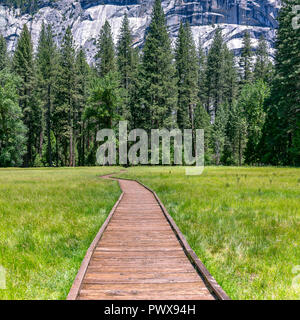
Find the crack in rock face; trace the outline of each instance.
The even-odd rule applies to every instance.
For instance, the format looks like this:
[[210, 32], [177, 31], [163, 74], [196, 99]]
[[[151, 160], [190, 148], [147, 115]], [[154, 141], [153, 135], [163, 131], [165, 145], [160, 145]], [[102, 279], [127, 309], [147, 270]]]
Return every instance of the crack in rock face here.
[[[92, 62], [95, 54], [95, 42], [106, 19], [110, 22], [115, 41], [117, 39], [123, 16], [127, 12], [134, 37], [134, 46], [143, 46], [144, 33], [150, 23], [152, 7], [154, 0], [80, 0], [76, 1], [62, 0], [51, 1], [47, 0], [40, 0], [37, 12], [31, 14], [24, 14], [18, 9], [9, 8], [0, 4], [0, 31], [8, 41], [8, 50], [13, 51], [25, 22], [30, 29], [35, 48], [37, 47], [40, 30], [43, 22], [52, 24], [57, 43], [61, 40], [67, 27], [71, 25], [76, 45], [81, 46], [86, 50], [89, 62]], [[194, 37], [196, 42], [200, 40], [204, 48], [209, 48], [217, 26], [222, 28], [224, 38], [230, 49], [234, 50], [235, 54], [239, 54], [242, 46], [242, 40], [245, 30], [249, 31], [252, 39], [253, 46], [257, 45], [259, 37], [263, 34], [268, 42], [270, 55], [274, 55], [274, 42], [277, 25], [276, 19], [280, 6], [280, 0], [196, 0], [192, 1], [184, 0], [162, 0], [162, 5], [165, 11], [167, 23], [171, 37], [174, 40], [178, 32], [180, 21], [187, 21], [191, 24]]]

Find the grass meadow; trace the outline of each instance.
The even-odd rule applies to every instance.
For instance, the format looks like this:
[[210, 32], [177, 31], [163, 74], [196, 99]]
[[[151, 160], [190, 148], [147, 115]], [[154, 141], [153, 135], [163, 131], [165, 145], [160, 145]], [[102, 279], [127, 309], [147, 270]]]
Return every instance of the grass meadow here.
[[156, 167], [148, 168], [139, 167], [130, 169], [122, 176], [139, 180], [156, 191], [158, 195], [198, 256], [227, 293], [233, 299], [300, 299], [300, 169], [267, 167], [265, 168], [207, 167], [201, 176], [185, 176], [185, 172], [182, 168], [166, 167]]
[[[300, 299], [300, 283], [296, 283], [300, 273], [300, 169], [286, 168], [257, 168], [207, 167], [201, 176], [186, 176], [183, 168], [169, 167], [133, 167], [118, 176], [137, 179], [155, 190], [194, 250], [212, 274], [232, 299]], [[119, 168], [99, 168], [21, 169], [0, 169], [0, 264], [7, 270], [7, 290], [0, 290], [0, 299], [65, 299], [73, 282], [87, 249], [119, 196], [121, 192], [116, 182], [98, 179], [98, 175], [119, 171]]]
[[72, 284], [87, 250], [121, 192], [117, 183], [113, 181], [105, 181], [98, 178], [99, 175], [112, 172], [112, 168], [63, 168], [59, 169], [0, 169], [0, 265], [7, 269], [6, 290], [0, 290], [0, 299], [65, 299]]

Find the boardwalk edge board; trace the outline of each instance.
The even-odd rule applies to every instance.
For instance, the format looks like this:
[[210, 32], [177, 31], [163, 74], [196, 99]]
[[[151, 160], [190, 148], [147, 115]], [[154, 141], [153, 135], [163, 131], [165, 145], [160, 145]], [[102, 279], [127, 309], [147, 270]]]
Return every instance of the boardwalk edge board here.
[[118, 206], [124, 195], [123, 191], [118, 200], [115, 204], [107, 218], [101, 227], [95, 238], [89, 248], [84, 258], [80, 268], [72, 286], [69, 293], [67, 297], [67, 300], [76, 300], [77, 297], [80, 291], [81, 285], [85, 275], [91, 259], [96, 247], [108, 225], [115, 211]]

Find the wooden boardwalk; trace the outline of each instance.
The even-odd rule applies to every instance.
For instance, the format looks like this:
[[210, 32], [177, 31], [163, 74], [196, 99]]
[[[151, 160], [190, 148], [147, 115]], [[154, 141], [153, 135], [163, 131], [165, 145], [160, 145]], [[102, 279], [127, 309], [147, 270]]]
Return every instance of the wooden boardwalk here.
[[[219, 297], [226, 299], [226, 295], [216, 282], [210, 285], [209, 281], [215, 281], [208, 272], [202, 276], [201, 271], [188, 257], [187, 250], [192, 250], [186, 248], [174, 230], [173, 221], [169, 221], [159, 200], [155, 194], [136, 181], [118, 180], [123, 193], [110, 214], [91, 246], [84, 260], [68, 297], [69, 300], [134, 300], [138, 299], [149, 300], [211, 300]], [[200, 267], [205, 269], [204, 274], [206, 270], [199, 260]], [[213, 291], [216, 286], [217, 294]]]

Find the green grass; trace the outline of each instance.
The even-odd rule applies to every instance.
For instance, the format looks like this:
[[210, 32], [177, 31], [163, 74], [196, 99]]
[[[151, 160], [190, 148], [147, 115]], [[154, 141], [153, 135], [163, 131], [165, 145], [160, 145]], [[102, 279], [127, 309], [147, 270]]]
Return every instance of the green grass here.
[[298, 275], [292, 272], [293, 268], [300, 265], [300, 169], [286, 168], [243, 168], [221, 167], [207, 167], [201, 176], [188, 177], [182, 168], [166, 167], [139, 167], [130, 169], [122, 176], [132, 178], [136, 178], [155, 190], [194, 250], [212, 274], [232, 299], [300, 299], [300, 282], [297, 289], [292, 286], [292, 280]]
[[65, 299], [77, 273], [83, 258], [88, 248], [121, 192], [117, 183], [113, 181], [105, 181], [98, 178], [98, 175], [120, 171], [116, 168], [63, 168], [59, 169], [0, 169], [0, 265], [6, 269], [7, 275], [7, 290], [0, 290], [0, 299]]
[[[291, 285], [297, 274], [292, 272], [293, 268], [300, 265], [300, 169], [286, 168], [245, 168], [207, 167], [201, 176], [191, 177], [185, 176], [184, 168], [166, 167], [138, 167], [128, 169], [124, 176], [138, 179], [156, 191], [194, 250], [220, 284], [232, 299], [300, 299], [300, 290]], [[0, 169], [0, 264], [7, 270], [7, 290], [0, 290], [0, 299], [65, 299], [74, 280], [86, 251], [120, 194], [117, 182], [98, 179], [98, 175], [119, 171], [119, 168], [100, 168], [22, 169]]]

